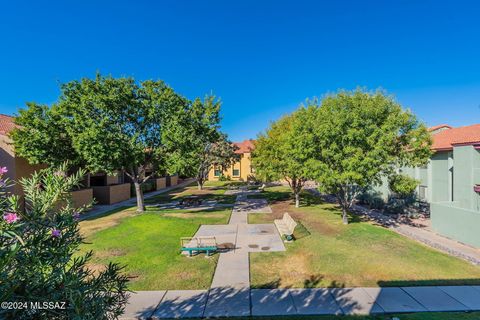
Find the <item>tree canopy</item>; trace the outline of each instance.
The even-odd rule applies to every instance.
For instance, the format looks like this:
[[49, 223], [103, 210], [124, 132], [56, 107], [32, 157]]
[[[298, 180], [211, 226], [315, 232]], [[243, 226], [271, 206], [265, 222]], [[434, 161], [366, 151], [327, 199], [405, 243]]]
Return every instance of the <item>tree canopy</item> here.
[[198, 157], [206, 145], [217, 142], [222, 136], [219, 131], [220, 112], [220, 103], [213, 97], [208, 97], [203, 101], [196, 98], [193, 102], [180, 95], [162, 81], [149, 81], [137, 82], [132, 78], [115, 78], [98, 74], [94, 79], [85, 78], [62, 85], [60, 100], [51, 107], [29, 104], [27, 110], [21, 110], [17, 122], [21, 127], [13, 132], [13, 136], [15, 147], [19, 155], [23, 156], [32, 163], [43, 163], [54, 165], [73, 159], [76, 164], [92, 172], [101, 172], [112, 173], [122, 169], [135, 185], [138, 211], [144, 211], [143, 195], [141, 184], [158, 172], [191, 174], [198, 171], [199, 161]]
[[174, 128], [179, 128], [182, 130], [170, 130], [165, 142], [168, 150], [170, 150], [167, 161], [169, 167], [184, 175], [196, 178], [198, 186], [201, 189], [208, 176], [208, 173], [214, 165], [224, 168], [230, 166], [236, 160], [235, 149], [225, 134], [220, 131], [220, 114], [221, 102], [213, 96], [206, 96], [203, 101], [198, 98], [193, 101], [183, 113], [176, 116], [172, 123]]
[[265, 133], [259, 135], [252, 154], [252, 161], [257, 176], [267, 180], [284, 180], [288, 183], [294, 194], [296, 208], [300, 203], [300, 194], [306, 181], [315, 177], [313, 170], [316, 168], [315, 154], [317, 143], [317, 137], [314, 130], [314, 125], [317, 121], [317, 116], [315, 102], [312, 102], [310, 106], [306, 107], [303, 106], [293, 113], [285, 116], [273, 123]]
[[20, 127], [12, 131], [11, 136], [14, 142], [15, 153], [27, 159], [31, 164], [47, 164], [53, 166], [58, 166], [67, 161], [72, 165], [79, 165], [81, 160], [77, 152], [73, 147], [71, 138], [66, 126], [65, 120], [56, 103], [51, 107], [34, 103], [27, 103], [27, 109], [20, 109], [19, 114], [15, 119], [15, 123]]
[[405, 110], [391, 97], [380, 91], [368, 92], [358, 89], [354, 91], [342, 91], [324, 98], [318, 111], [318, 120], [315, 131], [318, 138], [318, 146], [317, 158], [320, 169], [317, 173], [317, 179], [320, 183], [323, 190], [336, 194], [343, 211], [343, 223], [348, 223], [347, 211], [351, 206], [362, 189], [373, 184], [379, 184], [382, 175], [389, 176], [400, 166], [418, 166], [426, 163], [430, 156], [431, 137], [427, 129], [409, 110]]

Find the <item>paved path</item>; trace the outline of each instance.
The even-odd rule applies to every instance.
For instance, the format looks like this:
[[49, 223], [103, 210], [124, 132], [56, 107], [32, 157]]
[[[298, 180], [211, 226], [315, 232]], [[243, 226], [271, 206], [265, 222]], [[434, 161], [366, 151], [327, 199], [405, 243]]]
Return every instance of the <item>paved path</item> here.
[[[233, 249], [220, 255], [209, 292], [204, 313], [205, 317], [250, 316], [250, 284], [249, 261], [249, 249], [258, 249], [261, 245], [257, 243], [263, 241], [263, 236], [249, 232], [248, 217], [248, 213], [257, 213], [272, 212], [265, 199], [248, 199], [247, 197], [251, 192], [245, 190], [238, 193], [234, 207], [232, 211], [228, 226], [234, 228]], [[276, 237], [281, 244], [280, 250], [285, 250], [279, 234], [272, 231], [267, 237], [271, 240]], [[221, 234], [216, 233], [217, 240]], [[214, 228], [217, 226], [210, 226]]]
[[[136, 198], [132, 198], [127, 200], [110, 205], [95, 205], [92, 209], [81, 216], [80, 220], [88, 219], [96, 216], [101, 215], [109, 211], [119, 208], [127, 206], [132, 206], [136, 205]], [[144, 195], [144, 199], [150, 198], [160, 194], [168, 192], [172, 190], [188, 186], [196, 180], [193, 179], [188, 179], [174, 186], [172, 186], [156, 191], [148, 193]]]
[[328, 314], [332, 315], [375, 314], [413, 312], [474, 311], [480, 311], [480, 286], [432, 286], [430, 287], [399, 287], [377, 288], [333, 288], [303, 289], [254, 289], [241, 291], [225, 289], [169, 291], [141, 291], [133, 294], [127, 307], [122, 319], [150, 319], [204, 317], [210, 316], [216, 317], [221, 315], [212, 313], [207, 314], [209, 299], [217, 299], [219, 308], [228, 302], [221, 301], [227, 293], [233, 297], [228, 303], [233, 303], [232, 307], [244, 310], [244, 301], [250, 301], [245, 315], [261, 316], [323, 315]]

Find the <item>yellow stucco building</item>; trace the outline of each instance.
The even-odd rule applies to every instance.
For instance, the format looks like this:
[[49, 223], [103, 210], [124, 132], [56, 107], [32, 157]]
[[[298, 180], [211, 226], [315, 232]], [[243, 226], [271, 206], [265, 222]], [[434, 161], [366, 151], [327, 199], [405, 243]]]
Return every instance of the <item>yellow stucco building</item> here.
[[254, 140], [246, 140], [242, 142], [235, 142], [234, 145], [238, 146], [236, 152], [239, 156], [239, 161], [235, 162], [231, 167], [226, 170], [222, 171], [221, 168], [213, 167], [210, 171], [208, 176], [208, 180], [214, 181], [218, 180], [222, 176], [229, 177], [233, 180], [242, 181], [246, 181], [250, 180], [254, 173], [253, 169], [251, 165], [251, 153], [254, 148]]

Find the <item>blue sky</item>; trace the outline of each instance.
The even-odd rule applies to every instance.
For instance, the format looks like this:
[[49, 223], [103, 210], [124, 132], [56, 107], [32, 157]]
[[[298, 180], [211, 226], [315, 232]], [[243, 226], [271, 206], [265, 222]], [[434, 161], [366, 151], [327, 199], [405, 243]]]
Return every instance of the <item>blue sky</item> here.
[[83, 77], [93, 77], [96, 71], [115, 76], [132, 76], [140, 80], [161, 78], [189, 99], [212, 92], [223, 99], [223, 128], [233, 140], [253, 138], [273, 120], [290, 111], [307, 98], [335, 91], [340, 88], [352, 89], [358, 86], [374, 89], [380, 87], [393, 94], [402, 105], [410, 108], [429, 125], [448, 123], [456, 126], [478, 123], [480, 112], [480, 3], [473, 1], [293, 1], [137, 1], [1, 1], [0, 17], [0, 113], [13, 114], [28, 101], [51, 104], [59, 95], [58, 84]]

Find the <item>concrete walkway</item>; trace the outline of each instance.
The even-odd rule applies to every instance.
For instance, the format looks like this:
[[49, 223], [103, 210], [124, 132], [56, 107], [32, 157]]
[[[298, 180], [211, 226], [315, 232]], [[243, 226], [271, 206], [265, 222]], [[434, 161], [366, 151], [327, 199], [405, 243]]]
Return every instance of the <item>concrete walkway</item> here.
[[[220, 254], [207, 300], [203, 316], [208, 317], [250, 316], [250, 284], [249, 261], [249, 249], [255, 249], [259, 248], [264, 237], [258, 236], [251, 232], [248, 223], [248, 213], [255, 213], [272, 212], [265, 199], [249, 199], [246, 197], [254, 191], [244, 190], [237, 194], [236, 202], [232, 211], [228, 226], [234, 227], [235, 233], [235, 238], [233, 239], [233, 247], [230, 251]], [[276, 237], [281, 244], [280, 250], [285, 250], [280, 237], [277, 233], [270, 232], [268, 238], [271, 240]], [[223, 235], [216, 233], [217, 240]], [[217, 226], [209, 226], [214, 228]], [[161, 304], [158, 308], [162, 308]]]
[[[142, 291], [132, 294], [124, 314], [120, 319], [150, 319], [204, 317], [216, 317], [225, 316], [223, 312], [215, 313], [216, 310], [222, 311], [227, 304], [232, 303], [231, 309], [239, 308], [243, 315], [252, 316], [332, 315], [357, 315], [417, 312], [480, 311], [480, 286], [434, 286], [430, 287], [399, 287], [377, 288], [329, 288], [307, 289], [261, 289], [241, 290], [213, 288], [209, 290], [159, 291]], [[215, 304], [219, 309], [212, 308], [212, 304], [207, 301], [214, 298]], [[227, 302], [221, 301], [227, 294], [233, 297]], [[244, 303], [248, 300], [248, 306]]]
[[[127, 206], [136, 206], [136, 197], [130, 199], [110, 205], [94, 205], [92, 209], [84, 214], [80, 217], [80, 221], [83, 220], [92, 218], [98, 216], [115, 209]], [[148, 193], [144, 195], [144, 199], [148, 199], [163, 193], [166, 193], [172, 190], [188, 186], [196, 179], [188, 179], [176, 185], [168, 187], [160, 190]]]

